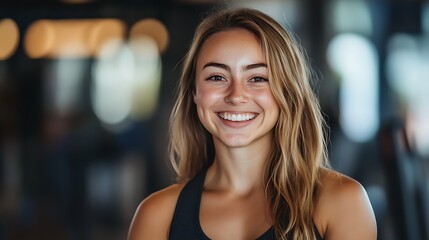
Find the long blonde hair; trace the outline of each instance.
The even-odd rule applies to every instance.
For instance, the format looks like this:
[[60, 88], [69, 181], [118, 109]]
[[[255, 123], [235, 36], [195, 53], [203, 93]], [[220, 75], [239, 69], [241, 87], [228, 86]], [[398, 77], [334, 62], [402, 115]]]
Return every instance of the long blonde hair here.
[[209, 165], [213, 157], [211, 153], [213, 146], [211, 136], [204, 128], [199, 120], [193, 98], [193, 94], [195, 90], [195, 77], [196, 63], [199, 52], [208, 37], [216, 33], [230, 29], [239, 28], [245, 29], [256, 35], [259, 39], [267, 61], [271, 90], [280, 108], [279, 120], [273, 130], [273, 147], [265, 169], [264, 178], [266, 186], [266, 194], [274, 221], [274, 226], [278, 239], [289, 239], [292, 234], [294, 239], [315, 239], [315, 233], [312, 218], [320, 186], [320, 175], [321, 169], [328, 166], [324, 136], [324, 122], [317, 99], [310, 86], [309, 79], [311, 74], [303, 52], [290, 33], [269, 16], [257, 10], [242, 8], [231, 10], [223, 10], [207, 18], [198, 26], [189, 50], [184, 60], [182, 74], [180, 79], [176, 101], [170, 119], [170, 157], [179, 182], [184, 182], [195, 176], [197, 172]]

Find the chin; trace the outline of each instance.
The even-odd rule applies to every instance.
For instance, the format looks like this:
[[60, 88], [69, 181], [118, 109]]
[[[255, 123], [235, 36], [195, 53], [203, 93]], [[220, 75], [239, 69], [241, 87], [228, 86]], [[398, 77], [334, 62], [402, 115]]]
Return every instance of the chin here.
[[235, 148], [240, 147], [244, 147], [250, 145], [251, 141], [247, 140], [249, 139], [237, 138], [232, 138], [221, 140], [222, 143], [229, 147]]

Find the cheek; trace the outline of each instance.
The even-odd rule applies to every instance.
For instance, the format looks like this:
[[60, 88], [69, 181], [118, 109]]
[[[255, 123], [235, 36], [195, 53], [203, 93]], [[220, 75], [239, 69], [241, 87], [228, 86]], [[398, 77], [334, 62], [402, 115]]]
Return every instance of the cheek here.
[[208, 107], [213, 104], [215, 103], [221, 98], [222, 94], [218, 91], [212, 88], [208, 88], [200, 87], [200, 89], [199, 87], [194, 95], [194, 102], [201, 108]]
[[204, 125], [207, 116], [206, 115], [207, 111], [210, 107], [212, 104], [210, 100], [210, 94], [207, 93], [206, 90], [199, 88], [196, 91], [195, 95], [194, 93], [194, 103], [196, 104], [196, 108], [198, 116], [203, 125]]
[[279, 107], [272, 93], [268, 90], [269, 91], [265, 90], [267, 91], [260, 92], [255, 95], [256, 97], [257, 95], [257, 100], [260, 104], [264, 106], [264, 107], [271, 108], [279, 109]]

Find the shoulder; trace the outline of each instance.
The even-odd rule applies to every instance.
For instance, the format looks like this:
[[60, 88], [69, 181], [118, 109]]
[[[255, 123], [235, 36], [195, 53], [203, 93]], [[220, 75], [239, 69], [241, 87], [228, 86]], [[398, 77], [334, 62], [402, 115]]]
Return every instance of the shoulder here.
[[128, 235], [128, 240], [145, 239], [167, 239], [170, 225], [174, 212], [178, 197], [185, 184], [174, 184], [166, 188], [152, 194], [145, 199], [139, 204], [132, 220]]
[[318, 201], [315, 212], [314, 220], [325, 240], [346, 239], [352, 240], [353, 239], [376, 239], [377, 231], [375, 217], [369, 200], [366, 191], [360, 183], [353, 179], [337, 172], [325, 169], [323, 172], [321, 180], [322, 185]]

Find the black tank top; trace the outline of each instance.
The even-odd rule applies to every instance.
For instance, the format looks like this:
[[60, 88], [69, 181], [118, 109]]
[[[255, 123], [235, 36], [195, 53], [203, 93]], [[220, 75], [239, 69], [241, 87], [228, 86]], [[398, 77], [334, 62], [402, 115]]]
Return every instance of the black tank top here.
[[[191, 180], [187, 183], [181, 191], [177, 201], [175, 210], [170, 228], [169, 237], [170, 240], [210, 240], [209, 236], [206, 236], [200, 224], [199, 217], [200, 204], [206, 172], [205, 170], [199, 173]], [[273, 226], [258, 238], [255, 240], [276, 240], [275, 233]], [[317, 240], [322, 240], [316, 226], [315, 229]]]

